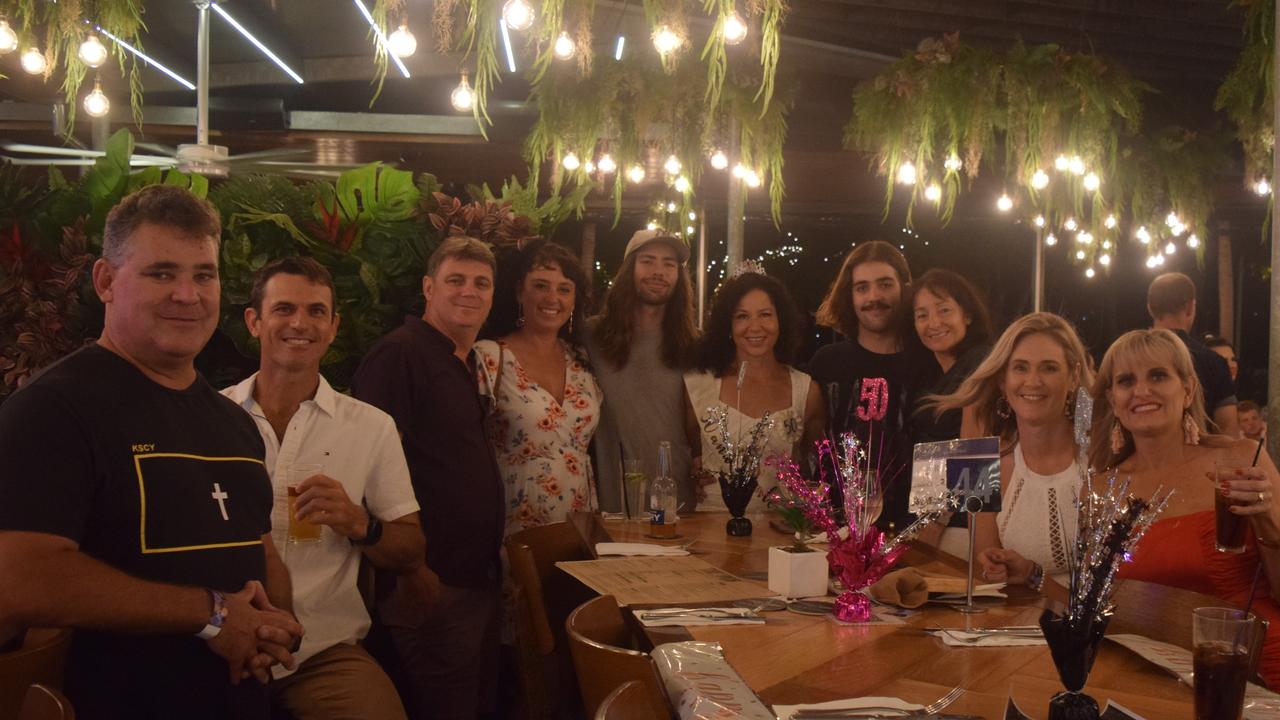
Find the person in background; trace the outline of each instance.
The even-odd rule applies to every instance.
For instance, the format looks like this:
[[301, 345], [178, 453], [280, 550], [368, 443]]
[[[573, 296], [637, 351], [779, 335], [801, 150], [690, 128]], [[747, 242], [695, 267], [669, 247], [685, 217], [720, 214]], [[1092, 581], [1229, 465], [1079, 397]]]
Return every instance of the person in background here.
[[[1090, 441], [1090, 464], [1102, 477], [1114, 470], [1130, 483], [1129, 491], [1134, 497], [1152, 498], [1157, 490], [1173, 491], [1168, 504], [1134, 550], [1132, 561], [1122, 564], [1118, 577], [1167, 585], [1214, 596], [1234, 607], [1249, 605], [1253, 613], [1275, 625], [1280, 619], [1276, 588], [1280, 588], [1280, 507], [1275, 498], [1280, 478], [1267, 452], [1258, 453], [1258, 442], [1207, 433], [1205, 411], [1193, 361], [1185, 344], [1169, 330], [1134, 330], [1118, 338], [1106, 352], [1092, 388], [1094, 410]], [[1231, 460], [1235, 471], [1216, 479], [1227, 483], [1222, 492], [1231, 513], [1245, 517], [1249, 530], [1242, 553], [1216, 551], [1215, 461]], [[1280, 636], [1268, 633], [1258, 672], [1271, 688], [1280, 684]], [[1257, 573], [1266, 575], [1266, 582], [1257, 583]]]
[[1237, 381], [1239, 369], [1239, 365], [1237, 357], [1232, 344], [1224, 338], [1210, 334], [1206, 334], [1203, 340], [1203, 344], [1211, 350], [1219, 355], [1226, 361], [1231, 379], [1233, 382]]
[[1196, 289], [1192, 279], [1182, 273], [1170, 272], [1156, 277], [1148, 287], [1147, 306], [1155, 328], [1173, 331], [1186, 345], [1194, 363], [1199, 383], [1203, 391], [1206, 411], [1217, 432], [1230, 436], [1238, 435], [1235, 387], [1227, 361], [1190, 335], [1196, 315]]
[[818, 349], [806, 368], [825, 396], [829, 426], [834, 433], [851, 432], [878, 457], [878, 478], [884, 492], [883, 510], [878, 522], [882, 529], [907, 527], [911, 518], [907, 508], [910, 485], [911, 443], [906, 431], [911, 387], [917, 382], [925, 355], [910, 327], [905, 297], [912, 279], [906, 259], [897, 248], [880, 240], [858, 244], [846, 257], [817, 313], [817, 323], [840, 331], [847, 339]]
[[606, 399], [594, 440], [595, 466], [601, 509], [623, 511], [623, 459], [639, 459], [650, 474], [655, 473], [659, 442], [672, 442], [671, 470], [677, 485], [679, 506], [690, 513], [695, 508], [697, 488], [690, 475], [690, 451], [683, 432], [684, 406], [683, 374], [692, 364], [693, 347], [697, 337], [691, 283], [685, 266], [690, 252], [683, 240], [659, 230], [640, 230], [633, 235], [625, 249], [623, 262], [605, 299], [603, 313], [589, 321], [586, 345], [595, 374]]
[[[705, 332], [697, 345], [697, 370], [686, 374], [686, 433], [692, 448], [694, 473], [701, 478], [700, 507], [723, 512], [726, 508], [715, 478], [726, 465], [719, 450], [720, 432], [709, 416], [710, 408], [725, 408], [730, 434], [743, 439], [766, 413], [774, 422], [761, 447], [761, 459], [788, 453], [800, 464], [822, 434], [826, 418], [820, 390], [808, 375], [791, 366], [799, 339], [799, 313], [782, 283], [764, 274], [758, 266], [745, 266], [722, 285], [714, 297]], [[762, 463], [758, 475], [758, 489], [747, 508], [747, 513], [764, 510], [764, 494], [776, 484], [768, 480], [776, 472]]]
[[101, 257], [92, 268], [93, 289], [105, 307], [103, 332], [96, 342], [72, 353], [26, 384], [0, 407], [0, 629], [0, 640], [31, 626], [76, 628], [66, 661], [65, 692], [82, 718], [268, 718], [269, 665], [294, 665], [290, 652], [303, 630], [290, 613], [290, 578], [271, 541], [271, 486], [263, 465], [264, 444], [248, 415], [213, 389], [194, 368], [194, 359], [212, 335], [219, 317], [219, 217], [207, 202], [176, 186], [150, 186], [126, 196], [107, 214]]
[[985, 581], [1024, 584], [1040, 592], [1049, 576], [1063, 582], [1076, 532], [1076, 501], [1084, 475], [1077, 461], [1078, 448], [1072, 431], [1077, 390], [1093, 382], [1089, 357], [1074, 328], [1067, 321], [1052, 313], [1034, 313], [1015, 320], [996, 342], [990, 353], [952, 395], [926, 398], [926, 411], [962, 410], [961, 438], [1000, 436], [1001, 510], [977, 513], [976, 538], [977, 556]]
[[1245, 400], [1238, 403], [1237, 409], [1239, 424], [1244, 438], [1257, 442], [1265, 437], [1267, 428], [1265, 419], [1262, 415], [1261, 409], [1255, 402]]
[[476, 342], [480, 393], [490, 400], [492, 409], [486, 423], [488, 438], [496, 457], [506, 490], [506, 536], [520, 530], [566, 520], [570, 512], [596, 510], [596, 505], [589, 446], [599, 419], [602, 394], [589, 368], [580, 340], [590, 291], [586, 276], [575, 256], [562, 246], [547, 241], [526, 248], [516, 257], [511, 277], [498, 276], [505, 289], [506, 302], [499, 301], [488, 328], [498, 339]]
[[[911, 390], [909, 432], [912, 443], [935, 442], [960, 438], [962, 413], [958, 407], [938, 414], [924, 408], [925, 397], [953, 393], [991, 351], [992, 328], [989, 312], [977, 289], [959, 274], [943, 269], [932, 269], [912, 283], [908, 304], [912, 309], [916, 334], [926, 349], [932, 353], [934, 363], [924, 363], [921, 379]], [[945, 522], [932, 525], [920, 535], [922, 541], [936, 544], [943, 550], [956, 555], [967, 554], [967, 522], [965, 513], [954, 513]]]
[[[296, 655], [297, 671], [276, 668], [271, 690], [274, 701], [296, 720], [333, 718], [403, 719], [406, 713], [388, 676], [360, 644], [372, 624], [357, 584], [362, 555], [379, 569], [407, 573], [423, 562], [424, 542], [404, 454], [392, 419], [377, 408], [335, 391], [320, 374], [320, 363], [336, 336], [341, 318], [335, 313], [336, 293], [330, 272], [311, 257], [286, 257], [269, 263], [257, 272], [244, 316], [247, 329], [260, 343], [260, 370], [223, 393], [251, 416], [266, 447], [265, 464], [274, 489], [273, 539], [292, 577], [294, 612], [309, 631]], [[295, 464], [321, 465], [321, 471], [297, 483], [296, 518], [326, 528], [315, 543], [293, 543], [289, 535], [289, 492]]]
[[486, 244], [472, 237], [458, 236], [446, 238], [429, 257], [423, 283], [425, 307], [422, 317], [407, 317], [404, 324], [383, 337], [365, 355], [353, 379], [353, 395], [387, 412], [396, 421], [422, 517], [426, 543], [425, 564], [400, 577], [380, 575], [379, 585], [392, 585], [377, 609], [394, 645], [401, 693], [410, 718], [470, 719], [493, 709], [499, 665], [499, 557], [504, 520], [502, 481], [484, 430], [485, 405], [478, 394], [475, 340], [492, 309], [496, 260]]

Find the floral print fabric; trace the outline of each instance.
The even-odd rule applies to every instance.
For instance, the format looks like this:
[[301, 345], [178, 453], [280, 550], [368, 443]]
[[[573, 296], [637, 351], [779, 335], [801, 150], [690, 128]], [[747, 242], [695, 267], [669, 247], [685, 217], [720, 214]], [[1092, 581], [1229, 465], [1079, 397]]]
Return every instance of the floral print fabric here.
[[505, 484], [506, 520], [504, 536], [524, 529], [566, 520], [570, 512], [596, 509], [597, 503], [588, 447], [599, 419], [602, 393], [593, 375], [573, 352], [565, 348], [566, 378], [563, 402], [531, 380], [513, 352], [494, 340], [475, 343], [480, 392], [490, 399], [493, 408], [486, 420], [486, 430]]

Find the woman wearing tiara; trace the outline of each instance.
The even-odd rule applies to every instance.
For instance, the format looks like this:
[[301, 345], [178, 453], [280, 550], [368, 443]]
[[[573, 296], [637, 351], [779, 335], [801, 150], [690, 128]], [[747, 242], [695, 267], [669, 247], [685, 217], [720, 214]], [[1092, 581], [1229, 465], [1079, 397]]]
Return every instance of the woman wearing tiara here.
[[[696, 370], [685, 375], [686, 400], [686, 430], [693, 453], [694, 476], [700, 479], [699, 509], [725, 510], [720, 491], [706, 487], [717, 482], [717, 473], [727, 467], [718, 448], [720, 433], [711, 411], [724, 409], [729, 435], [746, 445], [752, 429], [767, 415], [774, 421], [761, 446], [761, 459], [788, 452], [795, 458], [821, 436], [825, 414], [819, 388], [808, 375], [792, 367], [800, 326], [798, 312], [783, 284], [765, 274], [757, 262], [741, 264], [716, 293], [703, 334], [696, 349]], [[762, 464], [757, 476], [760, 485], [747, 510], [748, 514], [764, 510], [764, 490], [775, 485], [767, 479], [775, 472]]]

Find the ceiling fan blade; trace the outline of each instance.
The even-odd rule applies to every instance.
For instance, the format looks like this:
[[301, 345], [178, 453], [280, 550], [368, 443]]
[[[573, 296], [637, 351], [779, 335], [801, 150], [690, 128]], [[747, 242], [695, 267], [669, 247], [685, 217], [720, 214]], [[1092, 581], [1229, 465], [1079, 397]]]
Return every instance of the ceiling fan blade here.
[[174, 157], [177, 153], [177, 148], [159, 143], [143, 142], [135, 142], [135, 147], [152, 151], [166, 156]]
[[92, 159], [86, 158], [18, 158], [7, 156], [0, 156], [0, 160], [3, 160], [14, 166], [91, 166], [96, 162]]
[[228, 158], [232, 163], [247, 162], [253, 162], [266, 159], [305, 156], [314, 155], [314, 150], [303, 148], [277, 148], [273, 149], [233, 155]]
[[249, 166], [261, 167], [265, 169], [282, 168], [295, 168], [348, 170], [361, 167], [366, 163], [328, 163], [308, 161], [298, 161], [294, 162], [286, 161], [258, 161], [250, 163], [243, 164]]
[[93, 150], [69, 148], [19, 143], [2, 143], [0, 148], [8, 152], [35, 154], [83, 158], [93, 158], [105, 156], [106, 152]]

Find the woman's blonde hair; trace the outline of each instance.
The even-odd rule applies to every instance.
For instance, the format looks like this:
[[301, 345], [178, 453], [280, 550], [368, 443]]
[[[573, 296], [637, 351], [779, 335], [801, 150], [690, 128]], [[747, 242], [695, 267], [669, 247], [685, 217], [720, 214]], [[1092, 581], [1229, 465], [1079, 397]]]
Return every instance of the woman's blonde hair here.
[[1111, 432], [1119, 424], [1107, 394], [1118, 368], [1137, 368], [1147, 366], [1160, 366], [1170, 368], [1191, 392], [1191, 405], [1187, 410], [1199, 431], [1211, 445], [1221, 444], [1222, 438], [1208, 435], [1208, 423], [1201, 386], [1187, 347], [1173, 332], [1163, 329], [1144, 329], [1127, 332], [1116, 340], [1105, 353], [1091, 391], [1094, 400], [1093, 421], [1090, 436], [1090, 466], [1098, 472], [1113, 468], [1134, 453], [1134, 441], [1130, 432], [1119, 425], [1124, 441], [1123, 446], [1118, 453], [1111, 448]]
[[1021, 340], [1031, 335], [1040, 334], [1047, 335], [1061, 346], [1071, 371], [1080, 386], [1089, 387], [1093, 380], [1091, 360], [1082, 342], [1072, 325], [1058, 315], [1043, 312], [1026, 315], [1014, 321], [1002, 334], [987, 357], [959, 387], [953, 394], [942, 396], [928, 396], [926, 407], [939, 414], [948, 410], [970, 407], [986, 432], [999, 435], [1005, 448], [1012, 446], [1017, 438], [1016, 417], [1002, 418], [997, 411], [997, 402], [1003, 398], [1001, 386], [1014, 349]]

